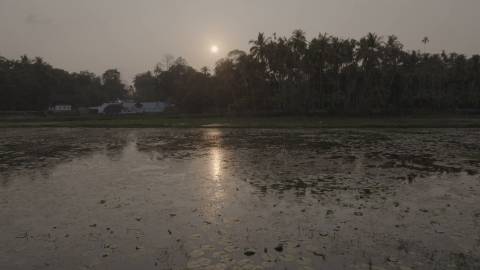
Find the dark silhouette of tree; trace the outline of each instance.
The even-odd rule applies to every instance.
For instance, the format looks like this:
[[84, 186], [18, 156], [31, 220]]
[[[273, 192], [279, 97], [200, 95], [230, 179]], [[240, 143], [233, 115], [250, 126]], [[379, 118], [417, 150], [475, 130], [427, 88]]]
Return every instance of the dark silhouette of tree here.
[[124, 99], [127, 95], [127, 90], [126, 86], [122, 83], [120, 73], [117, 69], [111, 69], [104, 72], [102, 76], [103, 85], [102, 86], [102, 90], [106, 100], [113, 101], [117, 99]]
[[[134, 94], [128, 94], [128, 87], [122, 83], [120, 73], [114, 69], [108, 70], [100, 77], [88, 72], [70, 73], [53, 67], [39, 58], [31, 59], [24, 56], [16, 61], [0, 57], [0, 110], [44, 110], [54, 103], [69, 103], [75, 106], [92, 106], [108, 101], [132, 97], [139, 101], [164, 101], [174, 104], [176, 112], [230, 114], [310, 114], [325, 113], [348, 114], [388, 114], [432, 112], [480, 111], [480, 55], [469, 56], [453, 53], [430, 54], [418, 51], [406, 51], [396, 36], [381, 37], [372, 32], [357, 40], [321, 34], [308, 41], [303, 31], [296, 30], [288, 37], [280, 37], [275, 34], [269, 37], [262, 33], [250, 42], [252, 48], [247, 52], [235, 50], [219, 61], [211, 71], [206, 67], [196, 71], [183, 59], [168, 55], [152, 70], [137, 75], [133, 82]], [[426, 45], [430, 41], [426, 36], [422, 41]]]
[[155, 101], [166, 98], [160, 94], [157, 90], [157, 80], [152, 72], [148, 71], [148, 72], [136, 75], [134, 79], [135, 94], [137, 99], [140, 101]]
[[259, 33], [257, 39], [255, 40], [251, 40], [250, 43], [252, 46], [250, 50], [250, 52], [254, 58], [263, 63], [266, 61], [267, 49], [267, 43], [270, 42], [270, 38], [265, 38], [265, 37], [264, 33]]
[[77, 107], [85, 107], [98, 105], [110, 99], [125, 98], [125, 86], [120, 80], [120, 75], [117, 71], [106, 72], [103, 80], [94, 74], [85, 71], [77, 73], [69, 73], [63, 70], [54, 68], [40, 58], [31, 59], [26, 56], [22, 56], [19, 60], [10, 60], [0, 57], [0, 110], [46, 110], [49, 106], [61, 103], [71, 104]]
[[422, 40], [422, 44], [423, 42], [426, 46], [427, 42], [428, 44], [429, 42], [430, 41], [428, 37], [424, 37]]

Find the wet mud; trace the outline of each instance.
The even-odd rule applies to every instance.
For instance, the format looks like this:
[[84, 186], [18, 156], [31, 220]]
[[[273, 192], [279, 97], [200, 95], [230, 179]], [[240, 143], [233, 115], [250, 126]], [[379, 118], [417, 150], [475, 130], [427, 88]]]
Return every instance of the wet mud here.
[[401, 269], [480, 269], [480, 129], [360, 129], [277, 130], [261, 129], [61, 129], [2, 129], [0, 133], [0, 269]]

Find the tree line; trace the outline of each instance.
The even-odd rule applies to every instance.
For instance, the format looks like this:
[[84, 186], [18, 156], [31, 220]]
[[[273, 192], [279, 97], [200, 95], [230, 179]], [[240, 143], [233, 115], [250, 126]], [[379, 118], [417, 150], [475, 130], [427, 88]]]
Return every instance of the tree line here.
[[[70, 73], [53, 68], [38, 58], [30, 59], [23, 57], [19, 60], [0, 59], [0, 110], [41, 109], [58, 100], [78, 106], [92, 106], [112, 99], [133, 98], [139, 101], [165, 101], [173, 105], [177, 112], [197, 113], [288, 114], [307, 114], [328, 113], [337, 114], [447, 112], [480, 109], [480, 55], [469, 56], [444, 52], [437, 54], [406, 50], [396, 36], [381, 37], [371, 32], [358, 40], [321, 34], [309, 41], [303, 31], [295, 30], [290, 37], [266, 36], [261, 33], [253, 40], [249, 51], [234, 50], [217, 62], [212, 72], [207, 67], [196, 70], [181, 58], [167, 57], [152, 70], [136, 75], [131, 90], [121, 82], [118, 70], [109, 70], [100, 77], [88, 72]], [[422, 42], [430, 41], [426, 38]]]
[[120, 80], [120, 72], [115, 69], [105, 71], [101, 77], [87, 71], [75, 73], [70, 73], [64, 70], [53, 67], [38, 57], [31, 59], [26, 56], [22, 56], [19, 60], [10, 60], [0, 56], [0, 111], [43, 111], [48, 109], [50, 105], [60, 104], [71, 104], [78, 107], [85, 107], [97, 105], [103, 102], [120, 98], [124, 98], [128, 96], [128, 87]]

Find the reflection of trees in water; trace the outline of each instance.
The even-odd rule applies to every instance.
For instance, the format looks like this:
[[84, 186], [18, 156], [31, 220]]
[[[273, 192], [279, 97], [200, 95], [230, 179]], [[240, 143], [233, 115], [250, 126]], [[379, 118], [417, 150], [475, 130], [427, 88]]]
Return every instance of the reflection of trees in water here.
[[[348, 190], [356, 192], [361, 196], [368, 196], [375, 193], [384, 193], [397, 184], [438, 173], [457, 173], [466, 172], [470, 174], [477, 174], [477, 164], [471, 160], [466, 161], [456, 157], [468, 154], [479, 145], [475, 140], [475, 132], [457, 136], [455, 130], [425, 131], [414, 130], [397, 132], [374, 130], [298, 130], [224, 129], [220, 131], [213, 129], [191, 129], [179, 130], [172, 129], [153, 132], [139, 132], [137, 143], [139, 151], [155, 154], [158, 159], [169, 158], [180, 159], [204, 157], [211, 157], [210, 149], [221, 149], [229, 153], [228, 165], [235, 178], [244, 180], [257, 188], [261, 195], [270, 191], [281, 193], [292, 190], [300, 197], [308, 192], [325, 195], [337, 191]], [[463, 138], [461, 142], [451, 138]], [[459, 147], [460, 143], [470, 147]]]
[[3, 184], [7, 184], [9, 180], [10, 176], [17, 174], [38, 174], [46, 176], [58, 165], [99, 152], [105, 152], [108, 157], [114, 159], [120, 155], [122, 150], [127, 145], [127, 136], [112, 130], [80, 129], [20, 129], [1, 133], [0, 135], [2, 142], [0, 146], [0, 176], [4, 179]]
[[275, 147], [271, 145], [268, 151], [263, 151], [259, 149], [247, 149], [240, 152], [234, 166], [235, 177], [243, 179], [248, 183], [257, 188], [260, 194], [264, 194], [271, 192], [282, 194], [287, 191], [293, 191], [298, 197], [305, 196], [307, 192], [316, 193], [326, 193], [336, 190], [353, 189], [360, 185], [360, 177], [357, 183], [347, 181], [348, 176], [345, 172], [354, 170], [356, 158], [352, 157], [336, 159], [331, 159], [332, 150], [307, 149], [299, 150], [289, 149], [281, 145]]
[[197, 129], [166, 129], [164, 130], [150, 131], [152, 130], [144, 131], [138, 131], [136, 134], [136, 142], [138, 151], [143, 152], [156, 154], [158, 159], [169, 158], [183, 159], [202, 156], [207, 154], [204, 150], [215, 145], [217, 141], [213, 138], [204, 135], [207, 130]]
[[0, 132], [0, 176], [5, 179], [10, 175], [16, 173], [39, 173], [47, 175], [56, 165], [96, 153], [103, 153], [113, 160], [120, 158], [123, 150], [134, 135], [136, 151], [147, 153], [160, 160], [165, 158], [188, 159], [211, 156], [211, 149], [220, 149], [229, 153], [228, 158], [229, 171], [238, 179], [244, 180], [257, 188], [261, 194], [270, 191], [279, 192], [294, 190], [300, 197], [308, 191], [323, 194], [338, 190], [354, 190], [367, 195], [377, 191], [386, 191], [392, 184], [438, 173], [462, 173], [477, 174], [480, 157], [475, 150], [480, 149], [477, 131], [432, 130], [428, 132], [416, 130], [403, 131], [341, 130], [282, 130], [240, 129], [191, 129], [130, 130], [84, 129], [19, 129]]
[[235, 157], [233, 169], [236, 178], [242, 179], [258, 189], [260, 194], [271, 192], [282, 194], [287, 191], [292, 191], [298, 196], [304, 196], [308, 192], [321, 195], [336, 194], [334, 192], [351, 191], [361, 197], [392, 192], [394, 187], [402, 183], [414, 181], [418, 178], [443, 173], [467, 173], [471, 175], [479, 174], [472, 161], [466, 161], [459, 157], [466, 155], [471, 151], [466, 148], [459, 148], [455, 138], [468, 141], [470, 145], [475, 137], [474, 132], [455, 137], [452, 130], [443, 130], [427, 134], [405, 134], [386, 131], [351, 130], [307, 131], [295, 132], [270, 130], [254, 134], [223, 139], [225, 144], [236, 145]]
[[[345, 132], [312, 130], [297, 130], [293, 131], [283, 130], [264, 130], [249, 134], [239, 134], [235, 137], [225, 139], [226, 144], [236, 148], [232, 169], [234, 177], [245, 181], [258, 189], [259, 194], [265, 194], [271, 192], [282, 194], [286, 191], [292, 191], [298, 196], [303, 196], [308, 192], [324, 192], [338, 188], [347, 188], [347, 184], [341, 182], [338, 176], [346, 170], [352, 171], [356, 157], [351, 155], [349, 148], [345, 146]], [[334, 155], [339, 155], [340, 159], [330, 159]]]
[[267, 150], [271, 147], [276, 148], [280, 145], [287, 148], [296, 149], [303, 149], [313, 147], [320, 149], [328, 149], [339, 144], [335, 140], [317, 137], [305, 138], [301, 137], [301, 132], [292, 132], [265, 130], [233, 129], [218, 130], [214, 129], [173, 129], [156, 132], [139, 132], [137, 138], [137, 146], [140, 151], [163, 153], [167, 155], [173, 155], [177, 153], [192, 154], [221, 145], [222, 148], [235, 150], [238, 149], [259, 149], [262, 151]]
[[[245, 179], [265, 193], [267, 189], [274, 189], [281, 192], [285, 190], [295, 189], [300, 193], [305, 192], [306, 188], [316, 185], [318, 179], [312, 177], [312, 169], [320, 169], [312, 158], [342, 147], [341, 142], [336, 136], [339, 134], [326, 131], [313, 131], [298, 130], [294, 131], [282, 130], [225, 129], [220, 131], [215, 129], [191, 129], [187, 130], [166, 130], [155, 132], [137, 132], [137, 149], [143, 152], [154, 153], [158, 159], [169, 158], [179, 159], [194, 158], [205, 156], [212, 160], [212, 170], [218, 170], [220, 163], [214, 161], [219, 159], [215, 153], [229, 151], [227, 166], [235, 172], [238, 179]], [[348, 162], [353, 157], [337, 151], [337, 154], [345, 155]], [[343, 166], [352, 166], [344, 163]]]

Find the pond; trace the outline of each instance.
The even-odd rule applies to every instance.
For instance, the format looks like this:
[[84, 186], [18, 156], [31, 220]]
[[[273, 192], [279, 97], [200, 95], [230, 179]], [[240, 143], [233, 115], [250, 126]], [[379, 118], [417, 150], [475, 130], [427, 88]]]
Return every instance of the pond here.
[[402, 269], [480, 269], [480, 129], [309, 129], [305, 130], [255, 129], [0, 129], [0, 269]]

